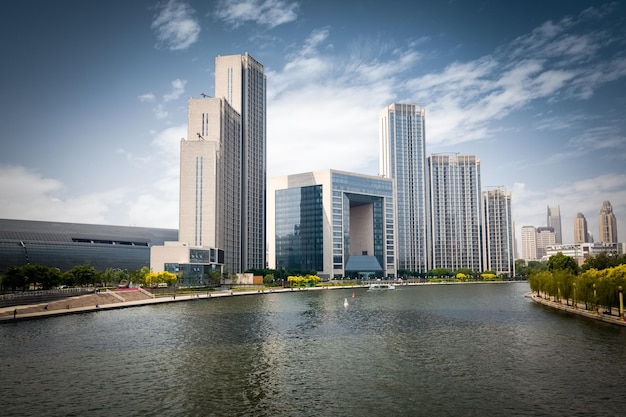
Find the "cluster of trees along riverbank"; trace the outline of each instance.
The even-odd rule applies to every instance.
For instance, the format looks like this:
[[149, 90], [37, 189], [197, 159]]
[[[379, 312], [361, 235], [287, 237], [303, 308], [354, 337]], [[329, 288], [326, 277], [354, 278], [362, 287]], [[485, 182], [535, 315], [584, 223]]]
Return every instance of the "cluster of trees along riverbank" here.
[[552, 297], [558, 301], [565, 301], [567, 305], [577, 303], [585, 303], [587, 309], [594, 310], [602, 307], [610, 312], [613, 307], [619, 307], [619, 290], [626, 290], [626, 255], [621, 256], [602, 254], [589, 259], [579, 268], [575, 260], [560, 253], [549, 258], [544, 267], [529, 271], [528, 278], [531, 290], [541, 296]]
[[131, 271], [109, 268], [104, 271], [97, 271], [93, 266], [86, 264], [76, 266], [66, 271], [62, 271], [58, 268], [32, 264], [17, 266], [10, 266], [0, 277], [0, 289], [7, 291], [13, 291], [33, 289], [41, 289], [46, 290], [61, 286], [73, 287], [118, 285], [123, 282], [134, 282], [146, 287], [155, 286], [159, 283], [173, 284], [177, 280], [177, 276], [168, 272], [153, 273], [146, 267]]

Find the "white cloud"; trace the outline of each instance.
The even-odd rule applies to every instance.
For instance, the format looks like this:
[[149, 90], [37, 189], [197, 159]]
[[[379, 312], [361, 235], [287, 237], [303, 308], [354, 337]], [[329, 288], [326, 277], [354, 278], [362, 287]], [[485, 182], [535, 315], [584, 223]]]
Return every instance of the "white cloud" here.
[[157, 8], [158, 12], [155, 16], [151, 26], [155, 32], [158, 40], [157, 47], [163, 47], [170, 50], [181, 50], [186, 49], [197, 41], [201, 30], [199, 24], [194, 16], [195, 12], [191, 7], [182, 1], [173, 0], [157, 4]]
[[[377, 124], [379, 110], [394, 99], [393, 89], [398, 80], [395, 74], [410, 68], [419, 56], [411, 51], [396, 55], [386, 62], [377, 56], [359, 66], [351, 65], [352, 61], [343, 57], [326, 54], [319, 51], [329, 51], [325, 47], [330, 35], [327, 29], [313, 31], [297, 54], [292, 55], [281, 70], [268, 72], [268, 170], [270, 176], [331, 168], [377, 174], [378, 148]], [[281, 123], [271, 123], [277, 119]]]
[[188, 81], [184, 80], [177, 79], [172, 81], [171, 85], [172, 87], [171, 91], [163, 96], [163, 101], [166, 102], [178, 99], [184, 93], [186, 82]]
[[0, 165], [0, 189], [5, 195], [10, 196], [0, 207], [0, 218], [31, 220], [60, 221], [70, 222], [99, 223], [104, 222], [112, 206], [121, 204], [127, 191], [123, 187], [106, 191], [90, 193], [79, 196], [72, 196], [67, 194], [64, 184], [58, 180], [44, 177], [37, 173], [20, 166], [12, 166]]
[[139, 101], [142, 102], [153, 102], [155, 99], [155, 95], [152, 93], [148, 93], [138, 96]]
[[297, 11], [300, 5], [296, 2], [291, 2], [283, 0], [221, 0], [218, 4], [215, 13], [216, 17], [228, 23], [234, 27], [238, 27], [246, 22], [253, 22], [271, 28], [297, 20]]
[[57, 179], [43, 176], [22, 166], [0, 165], [0, 192], [7, 197], [0, 206], [0, 218], [86, 223], [91, 224], [109, 224], [178, 228], [179, 155], [180, 139], [186, 136], [186, 125], [179, 125], [154, 133], [149, 152], [143, 156], [137, 156], [121, 148], [116, 149], [116, 153], [124, 155], [129, 163], [142, 170], [150, 170], [151, 181], [139, 183], [130, 182], [122, 187], [114, 187], [100, 191], [73, 195], [63, 182]]
[[164, 108], [162, 104], [158, 104], [154, 109], [153, 107], [153, 112], [156, 118], [160, 120], [163, 119], [167, 118], [168, 114], [168, 113]]

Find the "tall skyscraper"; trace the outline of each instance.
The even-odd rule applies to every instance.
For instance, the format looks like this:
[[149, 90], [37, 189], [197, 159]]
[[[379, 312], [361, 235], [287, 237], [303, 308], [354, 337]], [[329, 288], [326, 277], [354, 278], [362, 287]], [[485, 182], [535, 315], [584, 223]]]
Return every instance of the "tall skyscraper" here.
[[579, 212], [574, 220], [574, 243], [585, 243], [589, 242], [589, 236], [586, 218], [583, 214]]
[[604, 201], [601, 208], [598, 219], [599, 227], [599, 241], [602, 243], [618, 243], [617, 230], [617, 224], [615, 215], [614, 215], [611, 203], [608, 201]]
[[419, 105], [394, 103], [381, 110], [379, 114], [380, 174], [385, 177], [394, 179], [397, 191], [396, 213], [397, 225], [397, 249], [398, 269], [415, 272], [425, 273], [428, 269], [428, 256], [429, 250], [427, 236], [428, 219], [427, 200], [427, 187], [425, 147], [425, 109]]
[[188, 104], [188, 126], [187, 139], [181, 140], [180, 168], [179, 235], [177, 242], [165, 242], [164, 246], [152, 246], [150, 268], [155, 271], [167, 271], [179, 274], [183, 285], [208, 285], [211, 272], [241, 273], [251, 268], [265, 268], [266, 142], [266, 81], [262, 65], [246, 53], [216, 58], [215, 97], [191, 98]]
[[224, 251], [224, 264], [229, 272], [242, 272], [241, 263], [241, 190], [242, 186], [241, 175], [242, 156], [241, 135], [241, 115], [231, 107], [227, 101], [219, 98], [190, 98], [188, 106], [188, 140], [181, 140], [180, 166], [179, 241], [194, 247], [213, 247]]
[[429, 191], [430, 213], [431, 223], [430, 234], [432, 249], [432, 268], [446, 268], [452, 270], [463, 268], [469, 268], [477, 272], [483, 271], [481, 247], [481, 227], [482, 223], [480, 161], [474, 155], [440, 154], [430, 155], [427, 161], [430, 184]]
[[267, 169], [266, 156], [266, 78], [263, 65], [246, 53], [245, 55], [217, 56], [215, 63], [215, 96], [226, 100], [241, 116], [241, 151], [242, 155], [241, 172], [241, 270], [236, 272], [242, 272], [251, 268], [265, 268], [266, 244], [266, 173]]
[[547, 209], [547, 222], [546, 226], [554, 229], [556, 244], [562, 244], [562, 234], [561, 223], [560, 206], [557, 205], [556, 207], [552, 207], [548, 206]]
[[522, 258], [526, 261], [533, 261], [537, 260], [537, 232], [535, 227], [528, 225], [521, 228], [522, 254]]
[[505, 188], [496, 188], [482, 192], [483, 222], [483, 265], [484, 269], [494, 271], [498, 274], [506, 274], [510, 276], [514, 276], [514, 232], [511, 208], [511, 193], [506, 192]]

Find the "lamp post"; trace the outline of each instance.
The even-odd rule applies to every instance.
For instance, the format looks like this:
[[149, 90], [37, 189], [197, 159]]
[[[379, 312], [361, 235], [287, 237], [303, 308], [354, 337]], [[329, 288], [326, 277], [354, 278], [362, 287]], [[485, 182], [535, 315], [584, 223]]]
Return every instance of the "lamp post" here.
[[620, 286], [618, 288], [619, 295], [620, 315], [620, 320], [625, 320], [624, 313], [623, 293], [623, 288], [624, 287]]

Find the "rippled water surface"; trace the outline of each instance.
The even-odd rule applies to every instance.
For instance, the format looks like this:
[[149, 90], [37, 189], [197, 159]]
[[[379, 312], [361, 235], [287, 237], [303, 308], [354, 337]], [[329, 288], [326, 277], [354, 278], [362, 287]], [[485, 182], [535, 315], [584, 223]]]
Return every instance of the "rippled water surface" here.
[[503, 284], [439, 285], [400, 288], [392, 291], [369, 292], [364, 289], [350, 290], [321, 290], [206, 299], [0, 325], [0, 376], [3, 416], [461, 416], [626, 415], [626, 329], [560, 313], [535, 304], [523, 297], [527, 284]]

